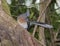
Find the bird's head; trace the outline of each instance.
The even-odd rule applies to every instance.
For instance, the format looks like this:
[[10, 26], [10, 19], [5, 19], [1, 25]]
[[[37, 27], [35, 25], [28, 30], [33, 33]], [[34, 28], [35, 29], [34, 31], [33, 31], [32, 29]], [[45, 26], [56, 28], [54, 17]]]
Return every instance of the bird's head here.
[[26, 21], [26, 17], [24, 16], [20, 16], [22, 15], [18, 16], [17, 21], [19, 21], [21, 23], [25, 23]]

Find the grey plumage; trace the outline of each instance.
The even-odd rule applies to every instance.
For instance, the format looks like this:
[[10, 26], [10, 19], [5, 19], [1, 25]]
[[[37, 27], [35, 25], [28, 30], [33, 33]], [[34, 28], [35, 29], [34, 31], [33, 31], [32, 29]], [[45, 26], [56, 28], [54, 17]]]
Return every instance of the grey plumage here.
[[17, 20], [21, 18], [19, 17], [23, 17], [27, 22], [29, 15], [30, 17], [29, 9], [27, 9], [27, 12], [18, 16], [17, 19]]
[[27, 12], [18, 16], [17, 20], [23, 17], [24, 19], [27, 23], [27, 24], [31, 25], [35, 24], [33, 25], [38, 25], [45, 28], [50, 28], [48, 29], [53, 28], [53, 26], [42, 22], [30, 21], [28, 19], [29, 15], [30, 17], [29, 9], [27, 9]]

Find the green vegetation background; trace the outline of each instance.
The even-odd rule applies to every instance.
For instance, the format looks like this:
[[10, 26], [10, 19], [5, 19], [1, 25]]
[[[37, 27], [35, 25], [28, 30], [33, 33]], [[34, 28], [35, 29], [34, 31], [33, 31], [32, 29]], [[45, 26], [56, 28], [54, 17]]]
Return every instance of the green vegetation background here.
[[[5, 12], [6, 10], [6, 13], [10, 15], [16, 20], [17, 17], [21, 14], [25, 13], [27, 8], [26, 6], [18, 6], [22, 3], [18, 1], [20, 0], [10, 0], [13, 2], [9, 5], [10, 4], [7, 4], [6, 0], [2, 0], [2, 5]], [[50, 8], [50, 12], [48, 14], [51, 20], [51, 23], [54, 27], [54, 31], [56, 32], [60, 26], [60, 22], [57, 21], [60, 20], [60, 18], [59, 14], [56, 13], [56, 9], [54, 9], [54, 5], [56, 2], [56, 0], [53, 0], [49, 6]], [[31, 8], [30, 9], [30, 14], [29, 19], [32, 20], [36, 21], [39, 15], [39, 11], [34, 7], [33, 7]], [[46, 39], [50, 41], [50, 34], [47, 28], [45, 31]], [[34, 28], [34, 26], [33, 24], [30, 28], [29, 32], [32, 33]], [[38, 40], [38, 32], [36, 32], [35, 36]], [[34, 0], [33, 0], [33, 4], [34, 2]], [[21, 1], [24, 2], [23, 0]]]

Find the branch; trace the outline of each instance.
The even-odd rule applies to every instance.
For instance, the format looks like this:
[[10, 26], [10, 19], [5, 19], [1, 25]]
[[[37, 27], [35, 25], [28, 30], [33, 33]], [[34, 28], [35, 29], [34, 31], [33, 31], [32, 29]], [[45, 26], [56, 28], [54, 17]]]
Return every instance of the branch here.
[[[40, 15], [37, 20], [38, 22], [40, 20], [43, 15], [43, 14], [51, 2], [51, 0], [48, 0], [43, 3], [44, 5], [45, 3], [44, 8], [40, 14]], [[35, 33], [37, 28], [37, 25], [35, 25], [34, 30], [32, 35], [34, 36]]]

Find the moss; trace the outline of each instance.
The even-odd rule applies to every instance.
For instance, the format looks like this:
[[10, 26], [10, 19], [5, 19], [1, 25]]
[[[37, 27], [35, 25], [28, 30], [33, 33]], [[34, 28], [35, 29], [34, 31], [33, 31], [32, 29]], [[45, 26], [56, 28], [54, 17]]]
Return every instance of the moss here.
[[2, 0], [2, 6], [4, 10], [7, 14], [12, 15], [10, 13], [10, 9], [6, 1], [7, 0]]

